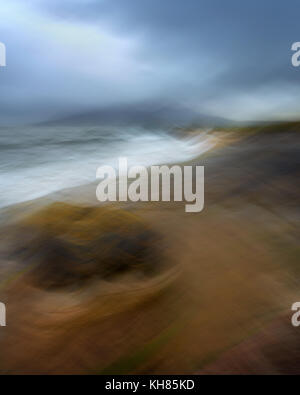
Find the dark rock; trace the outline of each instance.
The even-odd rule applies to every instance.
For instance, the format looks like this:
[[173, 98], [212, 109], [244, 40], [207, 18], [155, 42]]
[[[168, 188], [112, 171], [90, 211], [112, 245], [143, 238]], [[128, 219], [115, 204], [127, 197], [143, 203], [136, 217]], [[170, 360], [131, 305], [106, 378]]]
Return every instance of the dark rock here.
[[145, 274], [154, 273], [158, 267], [158, 251], [159, 239], [157, 234], [148, 227], [146, 223], [137, 216], [124, 210], [120, 210], [104, 207], [81, 207], [63, 203], [55, 203], [28, 217], [21, 225], [24, 236], [24, 242], [20, 249], [24, 261], [32, 266], [27, 275], [28, 280], [36, 286], [46, 289], [74, 286], [80, 286], [86, 281], [96, 277], [111, 278], [121, 273], [135, 271]]

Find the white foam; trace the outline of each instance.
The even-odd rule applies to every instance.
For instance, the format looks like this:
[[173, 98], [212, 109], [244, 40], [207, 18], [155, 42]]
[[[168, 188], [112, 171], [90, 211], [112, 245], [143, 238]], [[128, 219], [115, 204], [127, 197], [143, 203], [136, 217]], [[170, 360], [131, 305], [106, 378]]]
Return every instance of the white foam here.
[[[44, 142], [41, 148], [37, 143], [37, 150], [32, 149], [32, 155], [40, 155], [38, 162], [34, 160], [31, 166], [28, 161], [25, 167], [12, 163], [10, 167], [6, 162], [5, 167], [0, 169], [1, 185], [0, 207], [22, 202], [41, 197], [53, 192], [66, 188], [87, 184], [95, 181], [96, 170], [99, 166], [106, 165], [118, 167], [118, 157], [127, 157], [129, 166], [138, 165], [148, 166], [156, 164], [176, 163], [187, 161], [208, 150], [213, 146], [213, 141], [206, 133], [189, 138], [178, 138], [165, 133], [152, 133], [143, 131], [139, 134], [130, 134], [121, 140], [108, 145], [84, 141], [83, 148], [72, 149], [72, 139], [69, 146], [65, 143], [62, 150], [58, 145], [57, 149], [48, 148]], [[30, 159], [30, 151], [20, 148], [17, 156], [27, 155]], [[16, 161], [21, 159], [16, 156]]]

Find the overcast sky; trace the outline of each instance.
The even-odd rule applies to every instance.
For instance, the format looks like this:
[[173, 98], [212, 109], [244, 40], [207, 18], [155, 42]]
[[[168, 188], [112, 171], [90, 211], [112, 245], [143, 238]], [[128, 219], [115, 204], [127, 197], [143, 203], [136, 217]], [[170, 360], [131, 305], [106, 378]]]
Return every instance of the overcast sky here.
[[291, 63], [291, 44], [300, 40], [300, 0], [99, 0], [0, 0], [0, 39], [7, 47], [7, 67], [0, 67], [0, 123], [38, 121], [109, 106], [151, 101], [173, 101], [205, 114], [240, 120], [296, 118], [300, 111], [300, 68], [294, 68]]

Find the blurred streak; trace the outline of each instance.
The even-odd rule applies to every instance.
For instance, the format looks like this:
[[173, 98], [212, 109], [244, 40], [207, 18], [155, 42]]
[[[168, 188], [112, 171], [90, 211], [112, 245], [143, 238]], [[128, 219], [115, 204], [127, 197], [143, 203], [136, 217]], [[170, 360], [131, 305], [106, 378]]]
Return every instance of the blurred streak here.
[[[211, 373], [300, 373], [299, 359], [300, 341], [290, 323], [290, 307], [299, 298], [299, 176], [300, 124], [294, 123], [260, 127], [226, 130], [215, 150], [193, 160], [193, 164], [204, 165], [206, 170], [206, 207], [202, 213], [187, 215], [182, 208], [185, 202], [124, 204], [104, 207], [59, 203], [37, 210], [38, 203], [32, 203], [28, 215], [2, 229], [3, 241], [0, 253], [0, 270], [10, 266], [1, 278], [0, 301], [6, 303], [9, 316], [8, 326], [1, 331], [0, 345], [1, 351], [0, 369], [2, 373]], [[85, 191], [83, 187], [72, 191], [77, 195], [95, 193], [94, 185]]]

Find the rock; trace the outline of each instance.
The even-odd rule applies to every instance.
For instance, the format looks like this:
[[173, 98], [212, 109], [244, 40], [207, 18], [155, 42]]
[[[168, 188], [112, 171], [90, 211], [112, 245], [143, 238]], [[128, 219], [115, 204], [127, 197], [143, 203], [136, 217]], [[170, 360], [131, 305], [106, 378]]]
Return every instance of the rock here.
[[30, 216], [21, 223], [23, 235], [21, 245], [22, 256], [24, 261], [32, 266], [27, 275], [28, 280], [36, 286], [45, 289], [50, 289], [71, 286], [80, 286], [86, 281], [96, 277], [111, 278], [121, 273], [135, 271], [145, 274], [150, 274], [155, 272], [158, 266], [158, 257], [157, 248], [159, 241], [158, 235], [150, 229], [142, 219], [128, 211], [105, 207], [82, 207], [64, 203], [54, 203]]

